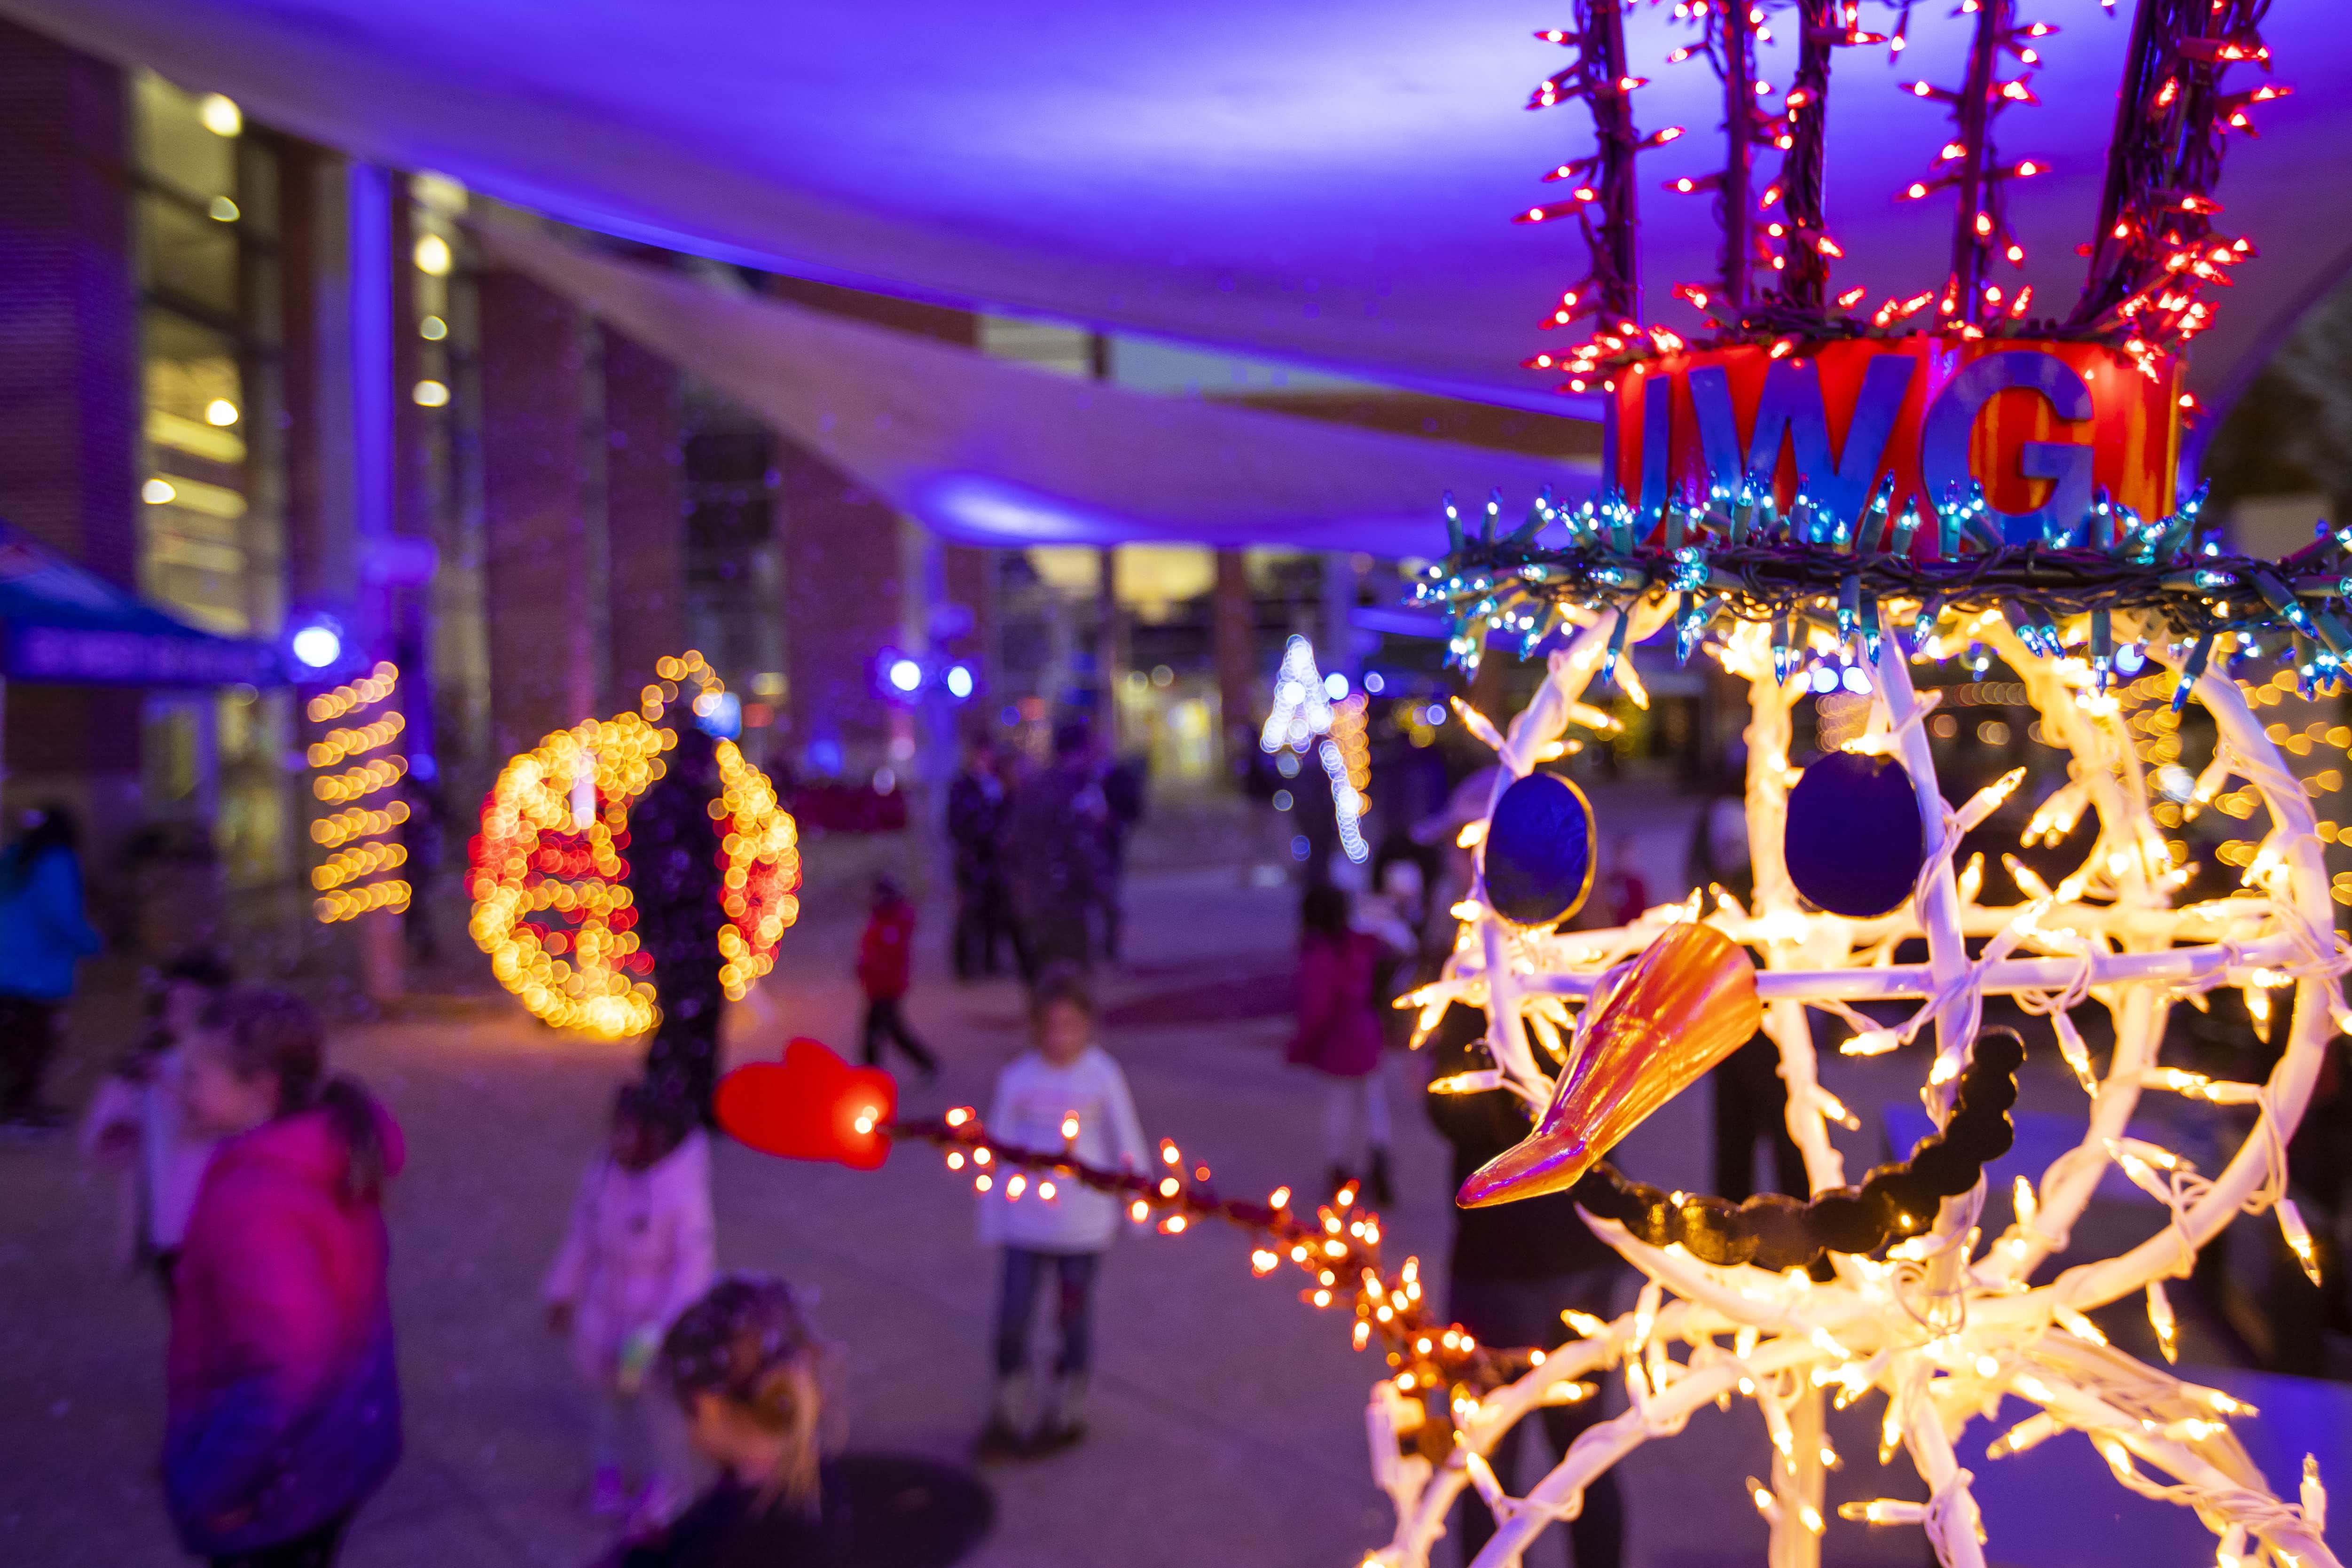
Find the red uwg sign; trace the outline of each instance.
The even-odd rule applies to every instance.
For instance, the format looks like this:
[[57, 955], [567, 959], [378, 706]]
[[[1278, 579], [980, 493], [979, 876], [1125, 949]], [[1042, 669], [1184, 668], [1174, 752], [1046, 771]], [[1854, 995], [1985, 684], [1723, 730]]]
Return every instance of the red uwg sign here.
[[1951, 341], [1926, 336], [1897, 340], [1846, 340], [1803, 346], [1777, 360], [1760, 345], [1675, 354], [1628, 367], [1618, 378], [1604, 448], [1604, 486], [1615, 485], [1649, 517], [1671, 500], [1769, 475], [1784, 512], [1801, 484], [1809, 500], [1838, 520], [1856, 521], [1885, 473], [1895, 475], [1894, 512], [1916, 498], [1926, 513], [1977, 479], [2011, 543], [2074, 536], [2099, 489], [2148, 519], [2170, 511], [2179, 455], [2178, 363], [2153, 379], [2099, 344], [2007, 340]]

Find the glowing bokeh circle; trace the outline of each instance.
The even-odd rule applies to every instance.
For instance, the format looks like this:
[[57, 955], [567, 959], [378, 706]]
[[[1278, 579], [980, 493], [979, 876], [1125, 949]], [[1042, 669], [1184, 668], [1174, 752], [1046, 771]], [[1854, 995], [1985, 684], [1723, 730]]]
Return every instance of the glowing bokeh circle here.
[[[667, 769], [664, 753], [676, 746], [676, 730], [660, 725], [659, 689], [649, 687], [646, 710], [556, 731], [505, 764], [483, 807], [480, 833], [471, 844], [469, 931], [501, 984], [546, 1024], [610, 1039], [652, 1032], [660, 1018], [653, 959], [636, 935], [637, 914], [626, 882], [629, 811]], [[730, 741], [716, 743], [720, 786], [709, 809], [719, 831], [721, 927], [718, 934], [720, 984], [729, 999], [740, 999], [771, 967], [781, 933], [798, 917], [797, 826], [780, 805], [772, 782]]]

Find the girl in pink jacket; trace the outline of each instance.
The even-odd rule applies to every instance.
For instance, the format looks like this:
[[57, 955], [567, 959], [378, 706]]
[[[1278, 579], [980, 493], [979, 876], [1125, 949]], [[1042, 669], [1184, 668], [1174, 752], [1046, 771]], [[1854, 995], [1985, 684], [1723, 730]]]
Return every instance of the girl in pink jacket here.
[[[551, 1331], [570, 1338], [578, 1368], [598, 1393], [592, 1507], [601, 1516], [628, 1512], [632, 1531], [666, 1523], [689, 1495], [687, 1463], [677, 1413], [659, 1390], [646, 1389], [646, 1373], [671, 1321], [709, 1289], [716, 1274], [709, 1143], [688, 1109], [632, 1083], [616, 1094], [609, 1147], [585, 1172], [565, 1237], [543, 1290]], [[633, 1468], [640, 1483], [633, 1509], [628, 1483]]]
[[187, 1228], [172, 1304], [163, 1469], [168, 1504], [184, 1546], [217, 1563], [331, 1564], [352, 1513], [383, 1482], [401, 1456], [401, 1413], [386, 1279], [388, 1242], [379, 1198], [403, 1163], [404, 1144], [394, 1120], [352, 1079], [325, 1074], [323, 1029], [309, 1006], [282, 994], [236, 993], [214, 1004], [191, 1044], [181, 1087], [191, 1128], [222, 1141], [203, 1177]]

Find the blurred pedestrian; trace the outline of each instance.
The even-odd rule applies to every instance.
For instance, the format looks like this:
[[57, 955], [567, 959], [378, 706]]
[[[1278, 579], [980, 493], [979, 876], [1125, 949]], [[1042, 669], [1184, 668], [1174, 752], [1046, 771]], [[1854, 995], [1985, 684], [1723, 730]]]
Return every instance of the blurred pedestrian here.
[[[1757, 1191], [1754, 1170], [1756, 1145], [1766, 1145], [1776, 1191], [1804, 1197], [1811, 1191], [1802, 1156], [1787, 1127], [1787, 1092], [1777, 1044], [1760, 1031], [1708, 1073], [1712, 1099], [1713, 1192], [1734, 1202], [1743, 1201]], [[1713, 888], [1719, 887], [1748, 906], [1754, 899], [1754, 877], [1745, 805], [1745, 747], [1736, 747], [1714, 780], [1695, 823], [1685, 870], [1711, 907]]]
[[660, 1379], [677, 1399], [694, 1448], [719, 1470], [717, 1480], [666, 1528], [604, 1560], [613, 1568], [829, 1568], [846, 1563], [846, 1515], [839, 1484], [821, 1460], [824, 1352], [793, 1289], [773, 1277], [737, 1274], [725, 1277], [679, 1315], [660, 1343]]
[[1686, 881], [1703, 891], [1713, 886], [1721, 886], [1746, 905], [1753, 899], [1754, 877], [1746, 810], [1745, 745], [1735, 745], [1719, 771], [1708, 781], [1703, 803], [1695, 819], [1685, 865]]
[[964, 765], [949, 785], [946, 825], [952, 851], [958, 905], [952, 944], [953, 969], [960, 982], [997, 973], [999, 942], [1013, 936], [999, 839], [1008, 800], [996, 748], [990, 740], [981, 736], [967, 749]]
[[1573, 922], [1582, 929], [1607, 929], [1630, 925], [1651, 907], [1652, 900], [1648, 879], [1643, 875], [1637, 840], [1630, 834], [1620, 833], [1612, 837], [1588, 903], [1589, 917]]
[[938, 1079], [939, 1060], [906, 1022], [902, 1006], [909, 990], [917, 909], [894, 879], [884, 873], [874, 881], [868, 921], [862, 933], [856, 972], [866, 1002], [862, 1031], [862, 1055], [866, 1067], [879, 1067], [885, 1041], [894, 1044], [923, 1071], [927, 1082]]
[[53, 1130], [65, 1124], [65, 1114], [43, 1100], [40, 1089], [58, 1044], [63, 1009], [74, 993], [78, 963], [100, 951], [103, 942], [86, 917], [76, 818], [64, 805], [51, 802], [26, 814], [21, 833], [0, 857], [0, 1126], [34, 1130]]
[[729, 919], [721, 904], [722, 832], [709, 813], [721, 794], [715, 740], [696, 724], [676, 724], [677, 744], [661, 758], [663, 771], [631, 811], [626, 880], [636, 919], [635, 932], [652, 960], [660, 1017], [646, 1056], [646, 1080], [658, 1094], [681, 1100], [709, 1125], [717, 1075], [718, 1035], [725, 1000], [718, 933]]
[[1714, 1193], [1738, 1204], [1757, 1192], [1754, 1169], [1756, 1145], [1765, 1144], [1772, 1171], [1772, 1189], [1802, 1197], [1811, 1191], [1803, 1158], [1786, 1125], [1788, 1099], [1779, 1047], [1768, 1034], [1759, 1032], [1707, 1074], [1713, 1095]]
[[187, 1229], [172, 1310], [163, 1472], [167, 1503], [183, 1543], [192, 1553], [241, 1568], [328, 1568], [353, 1513], [390, 1474], [401, 1454], [401, 1405], [386, 1283], [388, 1247], [380, 1196], [404, 1158], [398, 1126], [353, 1079], [327, 1076], [322, 1028], [308, 1005], [282, 994], [231, 993], [209, 1008], [185, 1058], [184, 1097], [192, 1130], [224, 1139], [205, 1175]]
[[190, 1128], [183, 1101], [186, 1052], [208, 1008], [231, 989], [234, 972], [217, 953], [200, 950], [173, 958], [147, 980], [149, 1022], [142, 1037], [100, 1085], [84, 1119], [80, 1142], [84, 1157], [121, 1173], [122, 1261], [131, 1268], [153, 1272], [168, 1301], [190, 1215], [217, 1139]]
[[584, 1173], [562, 1245], [543, 1288], [550, 1329], [571, 1341], [576, 1364], [597, 1395], [591, 1510], [603, 1518], [627, 1512], [635, 1526], [656, 1527], [677, 1513], [688, 1498], [688, 1478], [679, 1423], [665, 1397], [646, 1391], [647, 1375], [665, 1333], [682, 1312], [707, 1290], [717, 1274], [709, 1141], [686, 1106], [656, 1095], [642, 1083], [629, 1083], [615, 1094], [607, 1146]]
[[1409, 1044], [1415, 1011], [1395, 1007], [1394, 1002], [1434, 974], [1443, 954], [1431, 952], [1428, 942], [1426, 879], [1422, 858], [1405, 840], [1404, 847], [1388, 846], [1375, 860], [1375, 890], [1358, 900], [1352, 924], [1381, 938], [1384, 949], [1376, 963], [1373, 1001], [1385, 1042], [1402, 1047]]
[[[1071, 1181], [1056, 1183], [1009, 1173], [982, 1198], [981, 1239], [1004, 1247], [994, 1344], [997, 1384], [990, 1419], [979, 1441], [980, 1457], [992, 1459], [1049, 1451], [1077, 1442], [1084, 1435], [1084, 1411], [1092, 1357], [1092, 1295], [1100, 1259], [1116, 1234], [1120, 1211], [1114, 1196]], [[1092, 997], [1076, 972], [1064, 969], [1041, 973], [1031, 995], [1031, 1047], [1001, 1071], [984, 1130], [1000, 1143], [1038, 1152], [1061, 1153], [1098, 1169], [1141, 1170], [1149, 1157], [1125, 1077], [1115, 1060], [1095, 1040], [1097, 1019]], [[1055, 1278], [1060, 1349], [1045, 1416], [1033, 1428], [1029, 1421], [1029, 1327], [1039, 1287], [1050, 1272]]]
[[1300, 948], [1295, 987], [1297, 1026], [1286, 1050], [1286, 1060], [1313, 1069], [1324, 1079], [1328, 1190], [1335, 1193], [1362, 1174], [1371, 1201], [1384, 1208], [1395, 1203], [1390, 1163], [1391, 1122], [1381, 1067], [1384, 1038], [1373, 1000], [1374, 973], [1383, 945], [1376, 936], [1351, 928], [1349, 895], [1332, 884], [1309, 885], [1302, 898]]
[[1405, 951], [1418, 954], [1428, 912], [1426, 860], [1434, 857], [1403, 835], [1395, 835], [1384, 842], [1375, 856], [1372, 869], [1373, 889], [1360, 907], [1360, 925], [1375, 930], [1372, 921], [1384, 923], [1392, 918], [1408, 935]]
[[1024, 783], [1012, 797], [1003, 827], [1003, 861], [1013, 912], [1022, 931], [1030, 983], [1050, 965], [1090, 968], [1094, 953], [1089, 927], [1106, 893], [1107, 805], [1091, 764], [1092, 736], [1083, 719], [1059, 723], [1053, 732], [1054, 763]]
[[[2329, 1338], [2352, 1331], [2352, 1310], [2343, 1268], [2345, 1221], [2352, 1207], [2352, 1074], [2347, 1074], [2345, 1041], [2336, 1037], [2325, 1047], [2309, 1102], [2286, 1151], [2288, 1190], [2305, 1219], [2318, 1265], [2318, 1283], [2313, 1282], [2301, 1260], [2275, 1236], [2269, 1247], [2269, 1276], [2262, 1302], [2272, 1327], [2270, 1370], [2312, 1378], [2329, 1376]], [[2231, 1076], [2265, 1077], [2274, 1059], [2266, 1049], [2256, 1059], [2243, 1063]], [[2241, 1035], [2241, 1050], [2252, 1043]], [[2250, 1021], [2240, 1026], [2251, 1034]]]
[[1105, 957], [1115, 963], [1121, 957], [1124, 925], [1124, 882], [1129, 838], [1146, 812], [1148, 758], [1135, 754], [1112, 763], [1102, 773], [1101, 788], [1105, 805], [1103, 868], [1104, 877], [1101, 904]]
[[[1454, 1321], [1486, 1345], [1554, 1347], [1565, 1337], [1560, 1313], [1570, 1309], [1607, 1318], [1624, 1265], [1583, 1223], [1574, 1190], [1471, 1210], [1455, 1208], [1448, 1269], [1448, 1310]], [[1476, 1169], [1528, 1135], [1531, 1124], [1524, 1103], [1507, 1089], [1423, 1096], [1429, 1118], [1453, 1149], [1447, 1201]], [[1606, 1468], [1586, 1484], [1581, 1510], [1568, 1525], [1573, 1568], [1619, 1568], [1623, 1553], [1624, 1504], [1616, 1473]], [[1506, 1484], [1517, 1474], [1522, 1447], [1540, 1429], [1542, 1440], [1556, 1457], [1603, 1417], [1602, 1399], [1593, 1398], [1545, 1405], [1538, 1415], [1524, 1417], [1495, 1445], [1488, 1460]], [[1428, 1043], [1432, 1080], [1493, 1066], [1483, 1044], [1486, 1020], [1480, 1010], [1454, 1005], [1432, 1031]], [[1494, 1517], [1476, 1494], [1465, 1492], [1460, 1505], [1461, 1563], [1468, 1564], [1495, 1535]]]

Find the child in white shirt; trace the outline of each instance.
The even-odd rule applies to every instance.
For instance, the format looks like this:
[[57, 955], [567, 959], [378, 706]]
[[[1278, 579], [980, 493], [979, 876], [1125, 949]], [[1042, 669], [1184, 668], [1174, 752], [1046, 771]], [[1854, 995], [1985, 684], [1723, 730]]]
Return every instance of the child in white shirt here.
[[[992, 1414], [978, 1445], [983, 1458], [1007, 1457], [1067, 1447], [1083, 1436], [1083, 1408], [1091, 1360], [1091, 1297], [1098, 1261], [1118, 1230], [1120, 1203], [1112, 1194], [1048, 1176], [1004, 1174], [981, 1201], [981, 1239], [1003, 1245], [1004, 1259], [995, 1338], [997, 1386]], [[1040, 1152], [1068, 1152], [1073, 1161], [1098, 1168], [1143, 1169], [1148, 1153], [1124, 1075], [1114, 1059], [1094, 1041], [1095, 1005], [1081, 978], [1068, 970], [1050, 970], [1040, 976], [1031, 1001], [1032, 1047], [1002, 1069], [985, 1129], [997, 1142]], [[1056, 1279], [1060, 1352], [1045, 1419], [1033, 1435], [1025, 1426], [1029, 1326], [1038, 1288], [1049, 1271]]]

